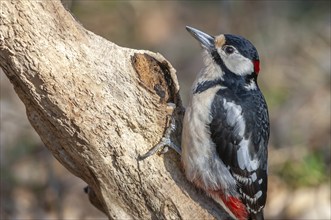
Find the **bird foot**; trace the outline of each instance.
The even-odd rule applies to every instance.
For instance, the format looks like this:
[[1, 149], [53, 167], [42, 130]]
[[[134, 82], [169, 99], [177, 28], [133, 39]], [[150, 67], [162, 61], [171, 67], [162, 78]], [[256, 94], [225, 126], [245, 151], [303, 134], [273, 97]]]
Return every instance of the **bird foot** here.
[[[147, 152], [145, 154], [141, 155], [138, 156], [138, 160], [143, 160], [153, 155], [158, 152], [160, 153], [158, 154], [163, 154], [167, 152], [169, 149], [169, 147], [176, 151], [179, 154], [181, 154], [181, 147], [177, 146], [171, 139], [172, 132], [173, 133], [176, 129], [176, 121], [174, 116], [173, 113], [176, 107], [177, 106], [173, 103], [168, 103], [168, 110], [172, 111], [169, 115], [167, 120], [171, 121], [169, 125], [165, 131], [164, 135], [161, 139], [158, 144], [153, 147]], [[170, 122], [169, 121], [166, 123], [168, 124]]]

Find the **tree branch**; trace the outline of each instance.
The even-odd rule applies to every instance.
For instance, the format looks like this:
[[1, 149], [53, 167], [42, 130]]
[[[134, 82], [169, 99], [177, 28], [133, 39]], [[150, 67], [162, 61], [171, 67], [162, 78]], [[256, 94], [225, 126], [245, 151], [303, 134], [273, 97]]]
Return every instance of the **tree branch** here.
[[59, 1], [13, 1], [1, 1], [0, 28], [0, 65], [13, 85], [18, 95], [25, 105], [28, 118], [46, 146], [59, 161], [71, 172], [89, 184], [90, 200], [111, 219], [207, 219], [214, 218], [225, 219], [229, 216], [210, 199], [191, 185], [186, 179], [180, 167], [180, 156], [171, 151], [164, 155], [151, 157], [143, 161], [137, 161], [138, 155], [145, 152], [159, 141], [167, 124], [167, 102], [174, 102], [177, 106], [175, 111], [179, 132], [183, 110], [178, 92], [179, 88], [174, 68], [163, 56], [148, 51], [136, 50], [120, 47], [84, 29], [63, 7]]

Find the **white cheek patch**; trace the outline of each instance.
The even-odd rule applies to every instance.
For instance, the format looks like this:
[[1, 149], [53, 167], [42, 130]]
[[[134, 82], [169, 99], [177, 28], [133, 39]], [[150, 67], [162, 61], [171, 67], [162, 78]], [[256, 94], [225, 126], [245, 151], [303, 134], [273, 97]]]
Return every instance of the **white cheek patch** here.
[[218, 49], [218, 51], [226, 67], [232, 72], [238, 75], [247, 75], [252, 73], [253, 71], [254, 73], [254, 66], [251, 60], [243, 56], [237, 52], [234, 53], [229, 55], [225, 54], [221, 49]]

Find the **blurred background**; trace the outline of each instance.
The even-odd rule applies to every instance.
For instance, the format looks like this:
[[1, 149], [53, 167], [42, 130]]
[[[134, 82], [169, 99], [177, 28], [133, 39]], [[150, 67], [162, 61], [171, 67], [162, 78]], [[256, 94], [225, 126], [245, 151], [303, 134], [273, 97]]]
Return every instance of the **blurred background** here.
[[[331, 219], [330, 190], [331, 154], [330, 149], [330, 32], [330, 1], [170, 1], [122, 1], [74, 0], [63, 2], [75, 18], [87, 29], [121, 46], [139, 49], [145, 49], [160, 53], [168, 59], [177, 71], [183, 102], [187, 103], [188, 92], [197, 72], [202, 66], [199, 44], [185, 31], [185, 26], [189, 25], [213, 35], [224, 33], [231, 33], [244, 36], [254, 43], [259, 52], [261, 61], [261, 70], [258, 81], [268, 103], [271, 120], [271, 137], [269, 147], [269, 189], [267, 206], [265, 210], [266, 219]], [[1, 143], [1, 200], [0, 219], [106, 219], [104, 215], [92, 206], [83, 192], [84, 182], [70, 174], [56, 161], [44, 146], [28, 122], [23, 105], [16, 95], [4, 73], [0, 70], [1, 99], [1, 129], [0, 133]]]

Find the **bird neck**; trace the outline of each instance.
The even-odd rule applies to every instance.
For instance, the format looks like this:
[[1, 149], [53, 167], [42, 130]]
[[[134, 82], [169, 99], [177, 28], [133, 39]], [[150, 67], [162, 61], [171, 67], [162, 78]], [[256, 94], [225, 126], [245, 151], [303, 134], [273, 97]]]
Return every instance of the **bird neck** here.
[[223, 82], [224, 86], [229, 88], [244, 89], [246, 88], [247, 89], [248, 87], [253, 88], [253, 84], [257, 89], [257, 78], [255, 73], [253, 73], [246, 75], [237, 75], [233, 73], [230, 71], [225, 71], [223, 77]]
[[210, 79], [210, 77], [208, 80], [204, 78], [197, 80], [197, 82], [194, 87], [193, 92], [193, 94], [200, 93], [201, 93], [207, 90], [216, 86], [221, 86], [225, 88], [227, 88], [233, 91], [254, 90], [258, 89], [257, 80], [256, 82], [257, 78], [254, 73], [247, 75], [242, 76], [238, 75], [235, 74], [229, 71], [224, 71], [223, 74], [217, 74], [221, 76], [222, 77]]

